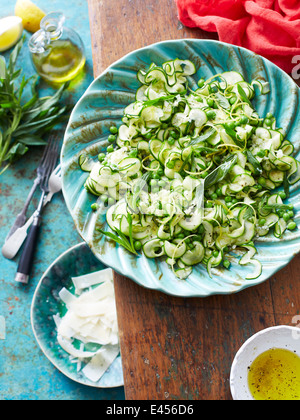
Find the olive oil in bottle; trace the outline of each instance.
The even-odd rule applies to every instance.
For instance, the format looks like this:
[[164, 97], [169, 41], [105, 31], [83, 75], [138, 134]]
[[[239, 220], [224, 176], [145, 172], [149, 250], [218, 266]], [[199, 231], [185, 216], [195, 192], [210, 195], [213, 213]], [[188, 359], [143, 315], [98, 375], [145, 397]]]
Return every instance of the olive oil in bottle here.
[[71, 29], [63, 27], [65, 19], [63, 15], [59, 13], [50, 13], [41, 21], [41, 30], [32, 36], [29, 45], [34, 66], [39, 75], [45, 80], [51, 83], [58, 84], [72, 80], [80, 73], [84, 66], [86, 61], [83, 44], [78, 34]]
[[249, 368], [248, 375], [248, 386], [253, 397], [257, 400], [300, 400], [300, 357], [296, 354], [289, 350], [278, 348], [273, 348], [258, 356]]
[[69, 40], [64, 41], [58, 40], [52, 43], [49, 47], [46, 54], [33, 54], [32, 59], [38, 73], [45, 79], [54, 83], [63, 83], [73, 79], [81, 72], [85, 64], [85, 58], [79, 48]]

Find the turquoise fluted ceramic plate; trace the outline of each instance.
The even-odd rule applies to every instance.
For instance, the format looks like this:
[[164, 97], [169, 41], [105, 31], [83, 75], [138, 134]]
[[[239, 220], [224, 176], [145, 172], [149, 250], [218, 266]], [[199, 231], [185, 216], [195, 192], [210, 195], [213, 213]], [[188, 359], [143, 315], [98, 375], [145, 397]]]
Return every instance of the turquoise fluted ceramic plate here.
[[38, 344], [45, 355], [55, 367], [68, 377], [76, 382], [89, 386], [100, 388], [110, 388], [119, 387], [124, 385], [121, 356], [119, 355], [102, 377], [97, 383], [88, 380], [81, 372], [77, 372], [77, 363], [71, 362], [69, 354], [64, 351], [60, 346], [57, 340], [56, 327], [53, 316], [62, 311], [62, 303], [59, 297], [59, 293], [63, 287], [71, 291], [72, 282], [71, 278], [99, 271], [108, 268], [96, 258], [86, 243], [81, 243], [66, 251], [57, 259], [52, 263], [42, 277], [37, 287], [32, 301], [31, 310], [31, 322], [33, 331]]
[[[177, 58], [191, 60], [197, 65], [197, 74], [189, 79], [191, 86], [196, 89], [196, 83], [201, 77], [208, 78], [217, 73], [232, 70], [242, 73], [247, 81], [255, 79], [270, 82], [271, 93], [267, 96], [261, 95], [256, 97], [254, 104], [260, 116], [264, 117], [268, 112], [272, 112], [289, 139], [295, 145], [295, 154], [299, 159], [300, 137], [299, 89], [291, 78], [271, 62], [245, 49], [216, 41], [187, 39], [161, 42], [133, 52], [116, 62], [94, 81], [73, 111], [65, 136], [61, 159], [63, 171], [63, 191], [66, 203], [81, 236], [88, 244], [98, 259], [125, 276], [130, 278], [142, 286], [161, 291], [167, 294], [186, 297], [204, 297], [215, 294], [226, 294], [235, 293], [264, 281], [290, 262], [293, 257], [300, 251], [300, 231], [287, 232], [280, 241], [273, 236], [263, 237], [258, 244], [258, 258], [263, 264], [263, 274], [256, 280], [244, 280], [252, 268], [239, 266], [237, 257], [232, 255], [233, 263], [230, 270], [214, 269], [212, 279], [207, 273], [205, 267], [200, 265], [195, 268], [192, 275], [186, 280], [178, 280], [164, 262], [147, 259], [143, 256], [134, 257], [118, 246], [114, 246], [103, 237], [95, 228], [105, 226], [105, 216], [98, 221], [90, 207], [96, 198], [85, 191], [84, 184], [88, 174], [81, 171], [78, 165], [79, 155], [85, 152], [97, 159], [97, 155], [107, 147], [107, 139], [111, 124], [120, 125], [124, 107], [135, 100], [135, 91], [140, 85], [135, 75], [139, 69], [146, 69], [153, 62], [159, 65], [166, 61]], [[295, 221], [299, 222], [299, 183], [292, 187], [289, 202], [294, 205], [297, 213]]]

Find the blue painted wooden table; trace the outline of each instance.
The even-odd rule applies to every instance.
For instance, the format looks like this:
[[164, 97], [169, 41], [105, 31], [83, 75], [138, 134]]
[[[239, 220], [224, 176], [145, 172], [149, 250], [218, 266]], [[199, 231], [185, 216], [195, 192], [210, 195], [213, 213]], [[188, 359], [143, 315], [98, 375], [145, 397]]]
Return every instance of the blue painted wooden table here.
[[[82, 241], [75, 228], [64, 202], [63, 196], [60, 192], [54, 197], [52, 202], [46, 209], [43, 216], [43, 222], [33, 269], [29, 286], [19, 285], [14, 281], [19, 255], [13, 260], [7, 260], [0, 253], [0, 317], [4, 317], [6, 325], [6, 340], [0, 340], [0, 400], [124, 400], [124, 388], [108, 389], [97, 389], [78, 384], [67, 378], [52, 365], [44, 355], [35, 340], [30, 321], [30, 308], [35, 289], [41, 277], [49, 265], [66, 250]], [[0, 176], [0, 249], [6, 236], [18, 213], [22, 208], [35, 176], [35, 172], [42, 153], [41, 147], [31, 150], [22, 160], [15, 164]], [[88, 8], [86, 0], [52, 0], [50, 5], [49, 1], [41, 0], [35, 2], [47, 12], [60, 11], [66, 15], [66, 25], [79, 31], [86, 48], [87, 62], [84, 75], [71, 84], [64, 98], [67, 103], [76, 103], [93, 79], [93, 69]], [[26, 43], [18, 62], [27, 77], [34, 74], [34, 70], [31, 64], [27, 44], [30, 35], [27, 34]], [[14, 14], [14, 2], [9, 2], [1, 5], [0, 17]], [[29, 215], [34, 211], [39, 199], [39, 193], [37, 192], [27, 214]], [[42, 97], [50, 90], [46, 85], [42, 85]], [[63, 139], [64, 125], [60, 131]]]

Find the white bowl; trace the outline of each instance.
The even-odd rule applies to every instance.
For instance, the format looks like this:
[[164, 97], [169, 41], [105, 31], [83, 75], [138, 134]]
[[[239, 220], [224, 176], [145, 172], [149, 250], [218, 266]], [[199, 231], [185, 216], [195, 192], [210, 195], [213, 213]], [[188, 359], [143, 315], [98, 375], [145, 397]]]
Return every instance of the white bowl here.
[[248, 368], [257, 357], [262, 353], [273, 348], [280, 348], [292, 351], [296, 353], [300, 358], [300, 328], [282, 325], [265, 329], [254, 335], [245, 342], [236, 355], [232, 365], [230, 377], [230, 383], [231, 393], [234, 400], [254, 400], [248, 386]]

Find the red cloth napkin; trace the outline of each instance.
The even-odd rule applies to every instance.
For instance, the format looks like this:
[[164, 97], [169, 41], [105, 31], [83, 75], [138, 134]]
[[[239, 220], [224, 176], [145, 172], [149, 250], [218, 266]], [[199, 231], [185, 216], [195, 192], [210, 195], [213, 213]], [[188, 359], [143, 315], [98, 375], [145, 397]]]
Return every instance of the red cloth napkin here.
[[185, 26], [192, 27], [197, 27], [210, 32], [217, 32], [221, 41], [247, 48], [267, 58], [290, 74], [296, 63], [300, 62], [300, 0], [176, 0], [179, 15], [179, 19]]

